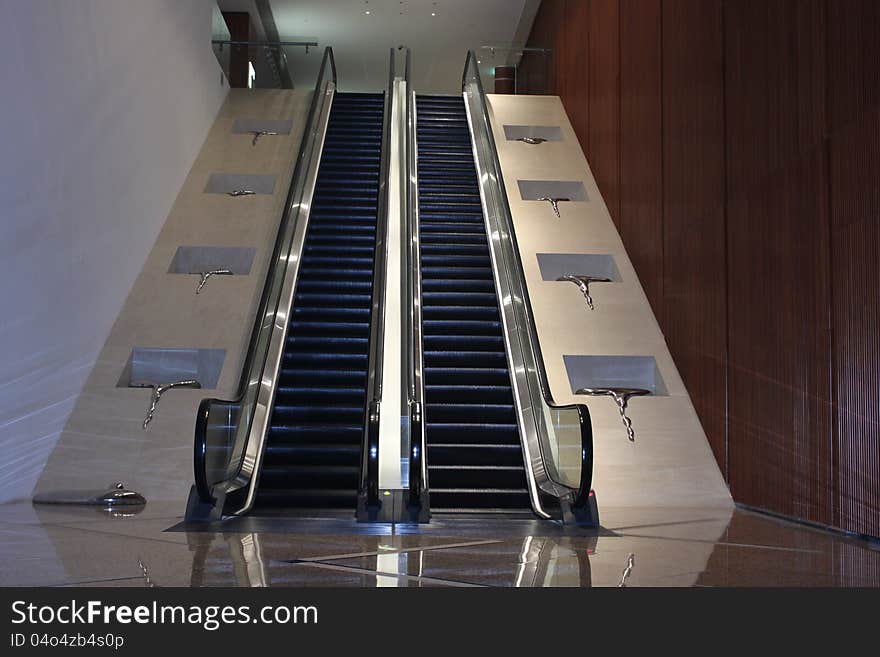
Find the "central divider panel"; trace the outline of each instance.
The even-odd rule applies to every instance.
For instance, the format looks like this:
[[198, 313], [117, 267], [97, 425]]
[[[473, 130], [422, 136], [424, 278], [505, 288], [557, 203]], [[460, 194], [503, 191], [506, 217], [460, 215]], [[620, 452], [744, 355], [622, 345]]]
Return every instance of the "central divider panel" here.
[[306, 235], [282, 365], [258, 486], [255, 508], [356, 509], [363, 445], [376, 234], [383, 123], [384, 95], [337, 93], [333, 101]]
[[418, 156], [419, 222], [421, 238], [425, 408], [428, 476], [432, 512], [453, 511], [531, 511], [502, 326], [464, 102], [461, 97], [416, 96]]

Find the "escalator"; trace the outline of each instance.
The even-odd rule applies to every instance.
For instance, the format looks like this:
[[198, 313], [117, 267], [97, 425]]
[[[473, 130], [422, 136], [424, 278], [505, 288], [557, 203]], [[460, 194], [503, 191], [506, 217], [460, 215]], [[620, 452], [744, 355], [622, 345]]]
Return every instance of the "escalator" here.
[[[332, 49], [326, 48], [290, 189], [235, 398], [201, 400], [196, 422], [193, 459], [195, 480], [187, 504], [186, 520], [211, 521], [255, 512], [267, 515], [301, 511], [355, 511], [358, 521], [427, 522], [435, 512], [521, 514], [596, 525], [595, 499], [591, 491], [592, 431], [585, 405], [555, 405], [549, 392], [475, 57], [470, 52], [463, 81], [464, 97], [414, 95], [409, 84], [409, 52], [403, 80], [395, 77], [395, 52], [392, 48], [386, 94], [338, 94]], [[404, 271], [403, 356], [385, 349], [386, 294], [399, 263]], [[403, 401], [408, 405], [398, 442], [394, 420], [379, 440], [383, 378], [396, 383], [394, 370], [406, 369]], [[380, 491], [380, 445], [388, 464], [401, 459], [400, 481], [409, 489], [404, 498], [392, 483]], [[397, 193], [406, 211], [401, 223], [389, 221], [391, 201]], [[561, 464], [556, 455], [562, 453], [580, 456]], [[407, 255], [395, 255], [398, 240]], [[391, 327], [399, 325], [391, 305]], [[392, 395], [385, 416], [396, 408]], [[387, 355], [390, 377], [382, 374]]]
[[419, 226], [421, 258], [422, 324], [424, 371], [426, 460], [432, 512], [532, 512], [524, 461], [493, 272], [464, 101], [461, 97], [420, 95], [416, 97]]
[[331, 109], [305, 239], [289, 324], [253, 508], [256, 512], [283, 509], [355, 509], [360, 483], [368, 376], [373, 288], [385, 98], [382, 94], [336, 93]]

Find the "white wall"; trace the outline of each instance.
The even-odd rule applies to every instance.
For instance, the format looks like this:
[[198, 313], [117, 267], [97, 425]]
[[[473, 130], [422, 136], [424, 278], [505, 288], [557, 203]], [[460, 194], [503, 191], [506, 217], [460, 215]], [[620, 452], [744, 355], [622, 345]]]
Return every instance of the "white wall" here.
[[0, 82], [3, 88], [0, 109], [0, 391], [0, 502], [28, 497], [124, 301], [143, 264], [228, 91], [210, 47], [212, 0], [0, 0]]

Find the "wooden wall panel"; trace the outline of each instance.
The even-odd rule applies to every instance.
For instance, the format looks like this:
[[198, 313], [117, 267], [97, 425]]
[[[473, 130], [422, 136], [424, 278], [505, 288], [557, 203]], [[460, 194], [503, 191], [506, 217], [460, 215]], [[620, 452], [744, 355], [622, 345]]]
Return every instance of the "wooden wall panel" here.
[[726, 342], [725, 196], [722, 9], [720, 0], [664, 0], [662, 9], [663, 77], [662, 108], [664, 263], [662, 329], [721, 468], [725, 472]]
[[521, 86], [529, 93], [559, 93], [567, 109], [692, 398], [714, 452], [738, 502], [879, 537], [880, 533], [880, 204], [880, 1], [864, 0], [544, 0], [530, 41], [553, 49], [548, 87], [543, 72]]
[[657, 318], [663, 325], [663, 240], [662, 185], [661, 19], [661, 0], [620, 0], [620, 167], [618, 228]]
[[832, 244], [832, 321], [834, 344], [835, 452], [835, 524], [849, 531], [880, 536], [880, 327], [880, 172], [880, 49], [880, 4], [872, 0], [828, 0], [830, 153], [831, 224]]
[[558, 94], [556, 79], [557, 75], [560, 35], [563, 23], [566, 0], [543, 0], [527, 42], [527, 46], [537, 48], [546, 48], [552, 50], [549, 55], [525, 53], [521, 59], [517, 70], [518, 93], [554, 95]]
[[612, 218], [617, 224], [619, 216], [619, 176], [620, 98], [619, 75], [620, 66], [619, 51], [619, 0], [591, 0], [588, 4], [587, 30], [588, 88], [588, 117], [586, 151], [587, 157]]
[[743, 0], [726, 5], [725, 24], [726, 47], [729, 351], [728, 431], [731, 487], [735, 499], [743, 503], [818, 522], [831, 523], [831, 461], [828, 194], [825, 150], [824, 25], [823, 0]]
[[875, 0], [826, 0], [828, 19], [828, 52], [829, 86], [828, 101], [830, 129], [832, 133], [862, 119], [865, 112], [874, 111], [880, 104], [880, 3]]
[[[229, 78], [230, 86], [234, 88], [246, 88], [248, 83], [249, 67], [249, 49], [245, 46], [227, 46], [231, 49]], [[230, 34], [230, 41], [246, 41], [250, 40], [251, 30], [250, 15], [246, 12], [222, 12]]]
[[590, 37], [588, 27], [590, 0], [566, 0], [563, 11], [560, 16], [559, 38], [556, 45], [555, 57], [558, 92], [577, 136], [581, 144], [588, 143], [589, 108], [588, 104], [589, 74], [589, 54], [588, 41]]

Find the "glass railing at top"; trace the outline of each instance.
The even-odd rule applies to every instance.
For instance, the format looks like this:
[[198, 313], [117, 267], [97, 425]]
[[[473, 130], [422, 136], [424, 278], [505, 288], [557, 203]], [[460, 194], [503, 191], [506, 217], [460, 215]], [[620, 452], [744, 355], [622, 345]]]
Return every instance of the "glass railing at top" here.
[[277, 367], [287, 328], [287, 322], [301, 247], [330, 107], [336, 87], [336, 70], [332, 50], [329, 46], [324, 51], [285, 208], [251, 336], [237, 396], [231, 400], [205, 399], [200, 404], [196, 424], [194, 446], [194, 467], [195, 485], [187, 513], [188, 518], [204, 519], [215, 509], [220, 514], [227, 505], [233, 513], [247, 509], [253, 481], [262, 453], [261, 444], [269, 417]]
[[[300, 88], [304, 81], [314, 79], [318, 72], [321, 56], [317, 53], [318, 41], [313, 37], [295, 37], [269, 41], [245, 40], [233, 40], [227, 20], [219, 6], [215, 4], [212, 11], [212, 48], [225, 77], [233, 88]], [[298, 57], [302, 53], [306, 58]]]
[[214, 54], [231, 86], [238, 88], [278, 88], [287, 89], [300, 88], [305, 80], [312, 79], [313, 68], [318, 65], [317, 55], [301, 60], [297, 57], [297, 66], [292, 64], [294, 50], [312, 54], [317, 47], [317, 41], [283, 41], [275, 42], [241, 41], [216, 38], [211, 41]]
[[522, 264], [483, 87], [478, 57], [473, 51], [468, 54], [462, 81], [462, 86], [473, 136], [479, 181], [490, 234], [490, 246], [498, 273], [498, 284], [508, 352], [511, 361], [515, 400], [519, 417], [530, 492], [536, 512], [549, 517], [556, 514], [545, 503], [547, 495], [560, 501], [563, 515], [570, 509], [579, 522], [596, 522], [591, 491], [593, 449], [590, 417], [586, 405], [558, 405], [554, 403], [545, 370]]
[[220, 48], [218, 44], [225, 41], [227, 42], [231, 40], [231, 34], [222, 12], [218, 5], [214, 3], [212, 13], [212, 48], [225, 77], [228, 81], [230, 75], [231, 53], [231, 48]]
[[[492, 42], [482, 44], [474, 49], [476, 66], [479, 70], [483, 88], [489, 92], [545, 95], [555, 93], [550, 75], [554, 64], [552, 50], [539, 44], [518, 42]], [[505, 80], [503, 84], [496, 84], [496, 80], [501, 78], [501, 71]], [[503, 86], [505, 91], [498, 88]]]

